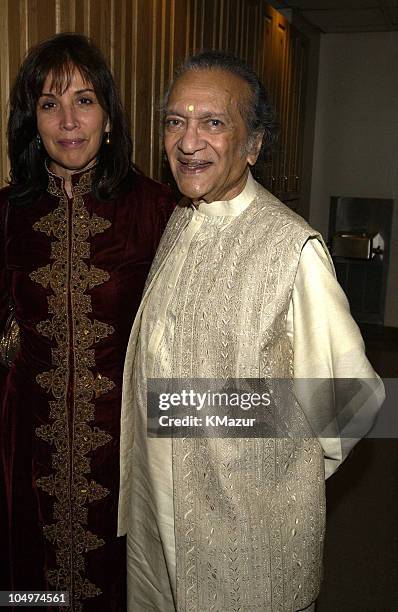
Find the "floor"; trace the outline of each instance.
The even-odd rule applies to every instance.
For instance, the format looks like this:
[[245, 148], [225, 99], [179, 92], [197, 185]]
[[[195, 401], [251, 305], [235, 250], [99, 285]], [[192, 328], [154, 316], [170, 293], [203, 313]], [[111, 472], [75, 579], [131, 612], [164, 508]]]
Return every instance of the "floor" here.
[[[398, 612], [398, 439], [365, 439], [360, 442], [338, 472], [327, 483], [327, 504], [328, 508], [324, 579], [317, 605], [317, 612]], [[384, 378], [398, 378], [398, 329], [369, 326], [362, 329], [368, 356], [374, 368]]]

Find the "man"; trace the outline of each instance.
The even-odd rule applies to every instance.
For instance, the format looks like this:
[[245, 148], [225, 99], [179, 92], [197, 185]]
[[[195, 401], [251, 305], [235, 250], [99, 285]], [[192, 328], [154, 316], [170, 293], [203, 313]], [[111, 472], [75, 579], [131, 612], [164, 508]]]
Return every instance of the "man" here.
[[[208, 52], [189, 59], [176, 77], [168, 95], [165, 117], [165, 147], [173, 174], [181, 192], [186, 196], [169, 222], [155, 261], [129, 343], [124, 374], [121, 455], [120, 533], [128, 532], [129, 611], [263, 612], [312, 610], [320, 585], [324, 523], [324, 475], [330, 475], [344, 458], [352, 442], [336, 437], [337, 419], [332, 387], [323, 384], [312, 394], [305, 385], [297, 384], [297, 401], [288, 415], [293, 424], [310, 424], [320, 440], [309, 431], [306, 437], [153, 439], [146, 436], [146, 395], [148, 378], [277, 379], [326, 379], [354, 377], [375, 380], [375, 398], [359, 411], [353, 398], [347, 412], [359, 419], [358, 428], [363, 434], [370, 426], [382, 394], [377, 377], [365, 357], [362, 340], [337, 281], [320, 235], [253, 180], [249, 169], [272, 137], [272, 114], [259, 79], [239, 60], [218, 52]], [[287, 410], [280, 401], [275, 410]]]

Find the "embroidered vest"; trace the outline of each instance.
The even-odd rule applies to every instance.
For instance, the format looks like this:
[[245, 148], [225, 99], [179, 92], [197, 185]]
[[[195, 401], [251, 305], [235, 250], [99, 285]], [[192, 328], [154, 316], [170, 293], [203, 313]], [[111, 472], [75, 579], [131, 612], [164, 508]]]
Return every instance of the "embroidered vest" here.
[[[304, 432], [304, 438], [202, 439], [173, 439], [173, 466], [177, 572], [177, 612], [195, 611], [242, 612], [291, 612], [307, 606], [317, 597], [321, 576], [325, 505], [324, 500], [324, 468], [322, 452], [318, 441], [314, 439], [299, 406], [290, 406], [291, 414], [287, 415], [295, 429]], [[179, 280], [178, 303], [173, 356], [173, 376], [177, 378], [292, 378], [292, 349], [286, 330], [286, 320], [301, 250], [308, 237], [317, 235], [305, 222], [262, 189], [254, 202], [219, 235], [207, 274], [197, 287], [194, 270]], [[180, 208], [173, 216], [158, 253], [148, 284], [193, 213], [189, 208]]]

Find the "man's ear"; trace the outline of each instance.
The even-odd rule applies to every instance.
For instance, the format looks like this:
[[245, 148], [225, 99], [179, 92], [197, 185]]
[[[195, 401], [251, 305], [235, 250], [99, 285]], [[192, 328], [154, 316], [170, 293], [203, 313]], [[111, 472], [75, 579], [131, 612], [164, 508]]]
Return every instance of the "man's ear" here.
[[256, 162], [258, 157], [261, 150], [264, 135], [264, 131], [255, 135], [251, 140], [250, 149], [247, 155], [247, 160], [249, 165], [253, 166]]

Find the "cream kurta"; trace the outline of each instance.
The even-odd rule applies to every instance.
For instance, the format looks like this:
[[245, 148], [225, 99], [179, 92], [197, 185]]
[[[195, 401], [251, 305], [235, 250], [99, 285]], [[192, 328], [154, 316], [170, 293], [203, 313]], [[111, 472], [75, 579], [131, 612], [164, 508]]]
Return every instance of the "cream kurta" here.
[[[128, 533], [128, 553], [129, 611], [156, 609], [166, 612], [175, 610], [175, 553], [171, 439], [147, 439], [146, 434], [146, 388], [143, 382], [148, 378], [166, 378], [171, 376], [171, 360], [176, 312], [173, 297], [178, 289], [178, 281], [191, 246], [197, 250], [208, 247], [208, 234], [220, 231], [251, 202], [255, 195], [254, 181], [251, 177], [245, 190], [231, 202], [217, 202], [200, 204], [177, 246], [170, 254], [161, 272], [148, 295], [148, 301], [142, 313], [138, 348], [134, 369], [134, 375], [138, 412], [136, 430], [136, 442], [133, 463], [137, 465], [132, 491], [130, 515], [133, 523]], [[147, 464], [140, 460], [146, 456]], [[152, 512], [155, 506], [158, 512]]]
[[[163, 612], [176, 611], [176, 557], [175, 552], [172, 453], [172, 445], [169, 439], [147, 439], [146, 434], [146, 378], [184, 377], [178, 366], [178, 351], [174, 345], [177, 301], [180, 281], [195, 269], [196, 278], [207, 271], [207, 259], [211, 256], [219, 235], [253, 200], [258, 189], [250, 174], [246, 187], [238, 197], [229, 202], [202, 203], [166, 258], [162, 268], [146, 295], [145, 305], [141, 312], [139, 340], [135, 355], [132, 385], [135, 416], [134, 443], [131, 456], [132, 476], [129, 515], [128, 550], [129, 612], [152, 610]], [[309, 239], [302, 250], [287, 316], [286, 328], [293, 350], [293, 369], [295, 378], [340, 377], [372, 378], [374, 373], [364, 355], [362, 339], [350, 315], [346, 299], [335, 279], [333, 269], [321, 243], [316, 239]], [[326, 477], [333, 473], [346, 453], [339, 438], [328, 437], [320, 440], [324, 451]], [[297, 394], [304, 413], [311, 419], [312, 407], [299, 387]], [[329, 327], [333, 320], [333, 334]]]

